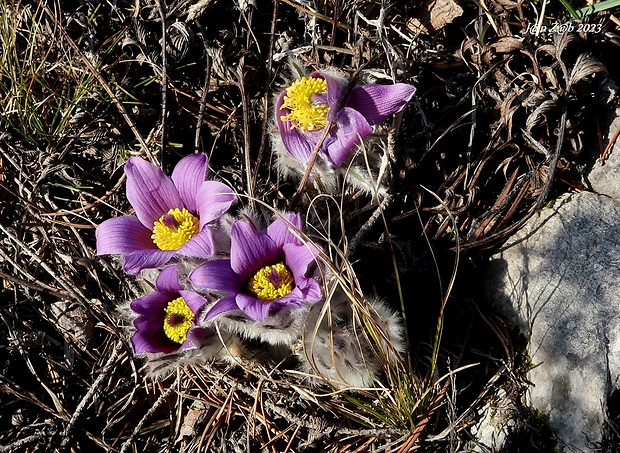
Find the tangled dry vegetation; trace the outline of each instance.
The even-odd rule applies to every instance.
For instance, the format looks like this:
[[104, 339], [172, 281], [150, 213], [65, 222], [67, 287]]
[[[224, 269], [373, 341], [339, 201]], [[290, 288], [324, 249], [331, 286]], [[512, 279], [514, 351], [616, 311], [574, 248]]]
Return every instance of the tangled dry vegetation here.
[[[570, 17], [558, 2], [545, 6], [533, 1], [490, 0], [457, 4], [447, 0], [432, 2], [257, 1], [9, 2], [0, 3], [0, 271], [2, 299], [0, 306], [0, 442], [3, 451], [260, 451], [271, 452], [438, 451], [462, 448], [479, 406], [496, 385], [518, 379], [518, 364], [509, 333], [460, 276], [470, 276], [475, 263], [489, 254], [554, 195], [586, 189], [581, 176], [598, 156], [587, 150], [586, 143], [597, 143], [603, 81], [618, 74], [618, 28], [605, 12], [587, 17], [591, 32], [531, 34], [528, 29], [533, 23], [568, 23]], [[410, 361], [387, 369], [383, 388], [358, 392], [308, 387], [289, 362], [273, 363], [258, 356], [237, 366], [216, 363], [204, 368], [184, 367], [163, 381], [146, 379], [142, 361], [134, 357], [116, 309], [120, 303], [142, 296], [146, 288], [121, 273], [117, 262], [95, 256], [94, 227], [107, 218], [128, 213], [122, 166], [131, 154], [162, 164], [167, 173], [182, 156], [198, 151], [207, 152], [213, 173], [243, 196], [242, 204], [285, 209], [297, 187], [278, 176], [269, 144], [271, 101], [285, 77], [287, 61], [293, 56], [311, 67], [334, 66], [365, 81], [404, 81], [417, 86], [417, 98], [389, 127], [377, 132], [384, 145], [381, 172], [389, 192], [380, 204], [368, 194], [346, 187], [342, 198], [317, 197], [312, 206], [338, 251], [348, 255], [346, 281], [365, 293], [386, 297], [396, 309], [403, 300], [410, 345]]]

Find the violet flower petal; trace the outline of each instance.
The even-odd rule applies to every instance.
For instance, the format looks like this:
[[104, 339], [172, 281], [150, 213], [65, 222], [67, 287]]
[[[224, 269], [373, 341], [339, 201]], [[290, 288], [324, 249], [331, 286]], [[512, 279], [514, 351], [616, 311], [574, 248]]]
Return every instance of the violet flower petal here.
[[135, 354], [150, 353], [157, 353], [161, 352], [166, 353], [171, 353], [177, 351], [179, 348], [172, 342], [167, 339], [163, 333], [163, 328], [160, 326], [160, 331], [152, 331], [149, 321], [141, 317], [134, 320], [134, 326], [136, 330], [131, 339], [131, 340]]
[[281, 247], [288, 243], [300, 244], [301, 242], [293, 233], [290, 229], [294, 228], [301, 229], [301, 218], [296, 214], [285, 214], [282, 219], [278, 219], [268, 226], [267, 230], [267, 234], [274, 242], [276, 246]]
[[172, 250], [143, 250], [139, 251], [135, 251], [125, 256], [123, 267], [123, 270], [128, 273], [134, 275], [139, 273], [142, 269], [149, 268], [157, 268], [169, 262], [171, 258], [175, 255], [176, 251]]
[[308, 162], [312, 153], [314, 146], [300, 131], [299, 128], [295, 128], [291, 129], [290, 123], [282, 121], [281, 117], [286, 115], [291, 112], [287, 109], [281, 109], [286, 91], [280, 94], [276, 104], [275, 114], [280, 136], [287, 151], [296, 159], [303, 162]]
[[193, 346], [202, 346], [208, 344], [213, 344], [214, 340], [217, 341], [217, 334], [209, 329], [206, 329], [198, 326], [194, 326], [187, 330], [187, 339], [184, 345], [188, 343]]
[[314, 302], [319, 301], [322, 297], [322, 291], [318, 282], [311, 278], [303, 277], [296, 277], [296, 286], [295, 290], [298, 290], [300, 295], [300, 299], [305, 301]]
[[200, 228], [218, 218], [228, 211], [231, 206], [236, 202], [237, 198], [235, 194], [230, 187], [223, 183], [216, 181], [205, 181], [199, 186], [196, 197], [197, 197], [196, 209], [200, 219]]
[[207, 300], [202, 296], [195, 292], [187, 290], [180, 290], [179, 292], [180, 296], [184, 299], [186, 303], [195, 315], [194, 321], [196, 321], [201, 308], [207, 303]]
[[182, 288], [178, 280], [178, 276], [177, 269], [175, 265], [171, 265], [163, 269], [158, 276], [156, 282], [156, 287], [158, 291], [167, 292], [174, 292], [178, 293]]
[[269, 316], [271, 307], [273, 302], [266, 301], [257, 299], [248, 295], [242, 294], [237, 294], [236, 298], [235, 298], [237, 306], [247, 315], [251, 318], [258, 321], [263, 321]]
[[371, 125], [379, 124], [383, 122], [395, 113], [401, 111], [412, 98], [416, 90], [414, 86], [403, 83], [399, 83], [391, 85], [381, 85], [373, 84], [357, 86], [352, 91], [346, 103], [346, 106], [356, 110], [362, 114]]
[[133, 323], [136, 330], [131, 340], [134, 350], [137, 354], [151, 352], [173, 352], [177, 348], [167, 341], [163, 333], [163, 327], [165, 313], [164, 310], [170, 300], [170, 295], [163, 292], [154, 292], [135, 300], [131, 304], [132, 310], [142, 316], [135, 319]]
[[197, 194], [200, 187], [206, 178], [208, 170], [208, 157], [204, 154], [200, 153], [187, 156], [180, 160], [174, 169], [171, 178], [182, 200], [185, 207], [192, 212], [197, 212]]
[[199, 322], [203, 323], [222, 313], [239, 309], [235, 300], [235, 296], [227, 296], [217, 301], [208, 311], [202, 318]]
[[[132, 336], [131, 339], [132, 346], [135, 354], [139, 354], [159, 352], [173, 352], [168, 350], [171, 346], [170, 344], [166, 344], [160, 340], [156, 340], [157, 337], [146, 335], [140, 330], [136, 330]], [[134, 327], [142, 329], [142, 321], [135, 320], [139, 322], [134, 322]]]
[[199, 266], [190, 274], [189, 278], [192, 283], [198, 287], [205, 288], [232, 294], [239, 292], [240, 288], [237, 275], [232, 270], [230, 260], [223, 259], [209, 261]]
[[314, 99], [318, 102], [326, 104], [330, 107], [328, 112], [327, 121], [335, 121], [339, 110], [342, 106], [343, 98], [347, 87], [348, 81], [344, 78], [327, 73], [317, 71], [311, 74], [310, 77], [321, 78], [327, 82], [327, 92], [315, 95]]
[[320, 250], [317, 247], [310, 243], [299, 245], [291, 243], [283, 245], [286, 264], [294, 276], [305, 276], [311, 264], [315, 263], [315, 259], [320, 254]]
[[160, 291], [155, 291], [137, 299], [131, 302], [130, 306], [133, 311], [150, 321], [154, 321], [154, 325], [163, 325], [164, 314], [164, 309], [170, 301], [170, 295]]
[[206, 225], [202, 230], [179, 248], [175, 254], [206, 259], [212, 257], [214, 253], [214, 247], [213, 236], [211, 228]]
[[152, 229], [155, 221], [171, 209], [183, 207], [183, 202], [172, 180], [165, 175], [162, 170], [144, 159], [137, 157], [133, 157], [125, 164], [125, 172], [127, 176], [126, 190], [127, 198], [133, 207], [140, 222], [147, 228]]
[[151, 249], [155, 249], [156, 247], [151, 238], [152, 232], [143, 225], [136, 217], [124, 216], [116, 218], [108, 219], [98, 226], [95, 233], [96, 237], [97, 255], [120, 254], [127, 254], [138, 250]]
[[253, 225], [243, 221], [235, 221], [232, 226], [231, 231], [231, 246], [230, 253], [232, 270], [239, 275], [241, 281], [248, 279], [261, 268], [276, 261], [280, 256], [280, 249], [268, 235], [255, 229]]
[[325, 142], [327, 146], [327, 154], [329, 158], [336, 167], [340, 167], [346, 159], [350, 157], [356, 147], [360, 144], [360, 140], [372, 133], [372, 128], [363, 115], [351, 108], [345, 107], [338, 112], [336, 127], [332, 128]]
[[[276, 306], [280, 308], [287, 306], [301, 307], [304, 303], [305, 297], [303, 293], [300, 288], [296, 287], [290, 293], [283, 297], [272, 302]], [[276, 311], [273, 307], [272, 312]]]
[[[189, 338], [186, 338], [186, 341], [179, 346], [176, 350], [177, 351], [193, 348], [196, 346]], [[188, 331], [189, 333], [189, 328]]]

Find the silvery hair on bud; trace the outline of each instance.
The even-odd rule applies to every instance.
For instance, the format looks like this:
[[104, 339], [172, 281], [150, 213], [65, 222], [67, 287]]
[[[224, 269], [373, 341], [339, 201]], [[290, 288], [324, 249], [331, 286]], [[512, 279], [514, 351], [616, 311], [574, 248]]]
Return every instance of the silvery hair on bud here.
[[300, 338], [303, 320], [307, 310], [306, 306], [298, 307], [288, 306], [282, 308], [277, 312], [269, 316], [264, 320], [260, 321], [252, 319], [240, 310], [223, 313], [210, 320], [205, 323], [200, 320], [201, 325], [209, 326], [216, 322], [221, 331], [225, 331], [244, 339], [258, 340], [273, 346], [290, 346]]
[[226, 362], [232, 365], [238, 365], [246, 356], [245, 348], [239, 339], [226, 332], [217, 332], [213, 330], [206, 333], [201, 340], [200, 345], [195, 348], [191, 348], [171, 354], [146, 354], [148, 375], [153, 379], [162, 379], [175, 372], [177, 368], [184, 368], [190, 366], [202, 367], [214, 360]]
[[313, 376], [310, 380], [315, 386], [325, 382], [337, 388], [368, 388], [379, 378], [382, 367], [380, 360], [386, 360], [392, 363], [400, 359], [400, 355], [404, 350], [402, 323], [400, 317], [379, 300], [366, 300], [367, 306], [374, 325], [374, 337], [380, 338], [375, 345], [368, 333], [364, 331], [365, 327], [360, 323], [358, 317], [353, 315], [353, 310], [350, 302], [344, 293], [340, 292], [324, 304], [317, 304], [310, 309], [304, 325], [303, 340], [303, 350], [299, 355], [301, 371]]

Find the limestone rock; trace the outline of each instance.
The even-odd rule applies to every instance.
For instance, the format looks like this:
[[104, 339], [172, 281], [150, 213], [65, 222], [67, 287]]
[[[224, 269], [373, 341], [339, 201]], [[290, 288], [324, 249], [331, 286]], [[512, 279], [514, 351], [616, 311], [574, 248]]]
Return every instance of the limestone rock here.
[[521, 330], [529, 340], [528, 351], [536, 367], [529, 372], [529, 378], [533, 384], [529, 391], [529, 401], [534, 408], [548, 416], [549, 423], [560, 444], [571, 451], [592, 451], [594, 444], [601, 442], [607, 398], [620, 384], [620, 203], [608, 197], [585, 192], [575, 195], [569, 195], [557, 200], [553, 207], [545, 209], [522, 229], [491, 262], [491, 278], [487, 286], [490, 298]]
[[[605, 162], [597, 161], [593, 169], [590, 173], [588, 179], [594, 191], [598, 193], [607, 195], [617, 200], [620, 200], [620, 138], [611, 149], [608, 159]], [[615, 118], [612, 122], [609, 129], [608, 141], [620, 126], [620, 111], [618, 111]]]

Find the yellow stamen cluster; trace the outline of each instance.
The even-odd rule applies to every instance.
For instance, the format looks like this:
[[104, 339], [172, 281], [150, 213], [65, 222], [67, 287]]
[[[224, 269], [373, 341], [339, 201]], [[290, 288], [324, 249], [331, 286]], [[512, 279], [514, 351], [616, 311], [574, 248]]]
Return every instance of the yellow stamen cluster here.
[[158, 220], [154, 222], [152, 238], [157, 247], [162, 250], [177, 250], [199, 232], [199, 220], [185, 208], [181, 209], [176, 208], [170, 210]]
[[280, 262], [279, 263], [261, 268], [250, 280], [246, 288], [260, 300], [271, 301], [282, 297], [290, 293], [294, 288], [294, 280], [293, 276], [284, 263]]
[[327, 82], [321, 78], [311, 78], [302, 77], [302, 79], [295, 81], [286, 91], [281, 109], [288, 109], [289, 113], [285, 116], [281, 116], [280, 119], [291, 123], [291, 130], [297, 127], [303, 131], [310, 131], [323, 128], [326, 124], [327, 115], [330, 107], [326, 104], [318, 104], [312, 101], [312, 97], [316, 94], [325, 93], [327, 90]]
[[182, 344], [186, 341], [187, 332], [193, 324], [194, 314], [183, 298], [180, 297], [168, 303], [167, 307], [165, 309], [165, 316], [163, 329], [166, 336], [175, 343]]

